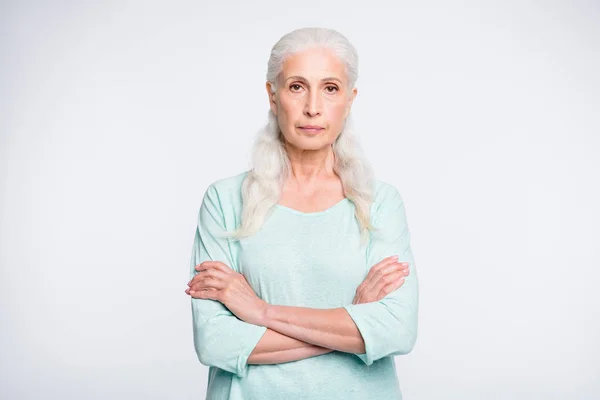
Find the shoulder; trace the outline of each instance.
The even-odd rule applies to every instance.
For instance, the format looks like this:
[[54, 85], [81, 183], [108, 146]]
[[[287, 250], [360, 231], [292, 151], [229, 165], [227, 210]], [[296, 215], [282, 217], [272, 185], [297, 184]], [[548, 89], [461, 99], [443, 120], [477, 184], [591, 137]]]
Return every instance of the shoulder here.
[[232, 205], [235, 207], [241, 204], [242, 200], [242, 185], [249, 171], [243, 171], [243, 172], [230, 176], [217, 179], [210, 184], [206, 190], [205, 195], [205, 199], [208, 199], [214, 202], [217, 201], [223, 209], [228, 205]]
[[240, 191], [244, 180], [249, 172], [250, 171], [245, 171], [235, 175], [224, 177], [214, 181], [209, 185], [209, 189], [213, 190], [221, 194], [225, 194], [229, 192], [236, 192]]
[[382, 181], [375, 181], [374, 199], [371, 210], [372, 212], [371, 218], [375, 226], [381, 227], [385, 230], [398, 230], [402, 231], [406, 229], [407, 223], [406, 208], [398, 187], [390, 183]]
[[372, 208], [376, 213], [380, 208], [385, 208], [389, 206], [399, 206], [403, 204], [403, 200], [399, 189], [394, 185], [388, 182], [378, 179], [374, 179], [373, 184], [373, 199]]

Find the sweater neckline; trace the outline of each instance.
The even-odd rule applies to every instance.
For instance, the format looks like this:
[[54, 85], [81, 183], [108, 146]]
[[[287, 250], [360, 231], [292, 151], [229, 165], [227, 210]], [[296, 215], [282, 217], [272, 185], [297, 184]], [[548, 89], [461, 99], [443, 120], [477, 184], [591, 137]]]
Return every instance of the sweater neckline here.
[[286, 212], [298, 215], [305, 216], [317, 216], [325, 214], [330, 212], [340, 207], [344, 204], [350, 202], [349, 198], [345, 197], [345, 198], [328, 208], [324, 210], [313, 212], [304, 212], [276, 203], [275, 206], [276, 208]]

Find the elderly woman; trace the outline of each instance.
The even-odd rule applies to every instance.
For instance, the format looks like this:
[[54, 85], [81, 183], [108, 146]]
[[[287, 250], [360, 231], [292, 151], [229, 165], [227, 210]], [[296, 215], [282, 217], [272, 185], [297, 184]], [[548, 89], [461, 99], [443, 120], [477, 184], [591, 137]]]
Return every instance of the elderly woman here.
[[255, 142], [252, 170], [215, 181], [207, 188], [200, 207], [191, 258], [191, 277], [186, 293], [192, 297], [194, 346], [200, 362], [209, 367], [207, 399], [288, 399], [402, 399], [393, 356], [410, 353], [417, 337], [418, 284], [403, 200], [395, 186], [375, 179], [352, 132], [349, 114], [356, 93], [357, 52], [344, 36], [333, 30], [321, 28], [303, 28], [285, 35], [274, 45], [269, 59], [266, 86], [270, 107], [268, 123]]

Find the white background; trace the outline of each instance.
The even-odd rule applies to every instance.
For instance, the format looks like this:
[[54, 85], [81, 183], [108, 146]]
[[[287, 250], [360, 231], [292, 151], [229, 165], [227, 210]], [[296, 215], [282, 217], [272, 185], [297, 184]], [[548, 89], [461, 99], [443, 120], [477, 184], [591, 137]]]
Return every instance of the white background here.
[[267, 60], [272, 46], [286, 32], [305, 26], [332, 27], [347, 36], [360, 52], [360, 70], [353, 112], [361, 141], [380, 179], [397, 185], [405, 201], [420, 282], [419, 336], [413, 353], [395, 358], [404, 399], [596, 399], [600, 397], [599, 215], [600, 193], [600, 3], [591, 1], [356, 2], [340, 1], [263, 2], [3, 1], [0, 6], [0, 397], [4, 399], [204, 399], [208, 369], [199, 363], [193, 350], [190, 299], [185, 293], [196, 217], [205, 188], [214, 181], [247, 170], [254, 133], [266, 122], [268, 102], [264, 87]]

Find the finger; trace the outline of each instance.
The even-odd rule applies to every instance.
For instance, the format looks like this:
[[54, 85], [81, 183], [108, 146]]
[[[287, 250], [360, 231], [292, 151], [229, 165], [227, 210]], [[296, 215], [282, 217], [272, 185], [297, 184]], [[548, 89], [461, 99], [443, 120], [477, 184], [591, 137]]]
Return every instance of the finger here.
[[204, 289], [197, 287], [193, 287], [193, 286], [185, 289], [185, 293], [189, 295], [191, 291], [206, 290], [210, 289], [213, 290], [210, 288], [204, 288]]
[[355, 304], [362, 304], [370, 302], [377, 300], [371, 293], [364, 293], [366, 294], [357, 297], [354, 303]]
[[209, 270], [198, 273], [190, 286], [191, 290], [202, 290], [208, 288], [213, 288], [222, 289], [227, 286], [231, 278], [228, 274], [224, 273], [219, 270], [213, 269], [209, 269]]
[[377, 292], [372, 290], [366, 290], [366, 286], [364, 284], [360, 284], [356, 292], [354, 304], [361, 304], [373, 301], [375, 296]]
[[408, 267], [408, 265], [400, 262], [395, 262], [393, 263], [388, 265], [384, 267], [379, 270], [379, 273], [376, 273], [375, 276], [376, 277], [380, 279], [388, 274], [406, 270]]
[[372, 294], [373, 292], [377, 293], [375, 302], [380, 300], [393, 291], [397, 289], [405, 282], [408, 273], [404, 269], [389, 274], [382, 278], [376, 287], [371, 290]]
[[380, 262], [388, 260], [397, 260], [399, 256], [397, 255], [393, 255], [386, 257], [380, 261]]
[[197, 271], [188, 284], [190, 287], [199, 282], [199, 280], [206, 276], [206, 274], [210, 274], [214, 271], [219, 271], [219, 269], [215, 268], [215, 262], [211, 261], [207, 261], [200, 264], [195, 267]]
[[370, 290], [378, 296], [378, 292], [385, 287], [385, 286], [395, 282], [399, 279], [405, 277], [404, 271], [397, 270], [390, 273], [379, 279], [376, 283]]
[[368, 279], [372, 279], [372, 278], [380, 269], [397, 262], [395, 256], [391, 256], [393, 257], [388, 257], [371, 267], [365, 279], [365, 281]]
[[212, 289], [219, 290], [224, 289], [227, 285], [226, 281], [225, 281], [211, 277], [206, 277], [190, 287], [190, 291], [200, 291]]
[[388, 284], [382, 288], [378, 295], [378, 298], [381, 299], [383, 298], [390, 293], [399, 288], [403, 285], [405, 281], [405, 277], [403, 277], [393, 282]]
[[376, 267], [378, 268], [374, 268], [372, 272], [374, 276], [380, 278], [388, 273], [400, 268], [408, 268], [408, 262], [394, 260], [391, 261], [387, 261]]
[[379, 290], [378, 288], [379, 283], [390, 274], [399, 272], [403, 267], [401, 263], [397, 262], [393, 262], [386, 265], [373, 273], [369, 281], [365, 283], [367, 291]]
[[367, 302], [365, 297], [360, 294], [358, 294], [353, 301], [353, 304], [361, 304]]
[[407, 265], [400, 268], [400, 272], [402, 272], [404, 276], [408, 276], [410, 272], [410, 267], [409, 269], [408, 263]]
[[389, 275], [390, 274], [395, 274], [399, 272], [403, 274], [404, 275], [408, 275], [409, 271], [409, 266], [407, 262], [396, 262], [395, 264], [389, 265], [379, 271], [381, 271], [381, 273], [376, 275], [375, 277], [379, 280], [383, 279]]
[[[190, 288], [189, 288], [185, 290], [185, 292], [187, 295], [191, 295], [191, 293], [192, 289]], [[207, 289], [204, 290], [213, 290], [215, 289], [210, 289], [211, 288]]]
[[191, 297], [199, 299], [207, 299], [218, 300], [217, 295], [218, 297], [218, 291], [208, 289], [210, 290], [190, 291], [190, 293]]
[[[222, 279], [227, 279], [229, 274], [229, 273], [225, 271], [218, 267], [211, 266], [199, 272], [198, 273], [194, 278], [194, 279], [199, 280], [203, 279], [207, 277], [214, 277]], [[227, 267], [223, 267], [226, 271]]]
[[381, 289], [376, 285], [382, 278], [388, 274], [404, 267], [408, 267], [408, 262], [397, 262], [398, 256], [391, 256], [385, 258], [377, 264], [374, 265], [369, 271], [364, 280], [359, 287], [358, 290], [370, 298], [370, 294], [376, 293]]
[[202, 272], [197, 272], [188, 283], [188, 287], [192, 287], [193, 285], [197, 284], [200, 279], [205, 275], [202, 274], [206, 271], [200, 271]]
[[210, 267], [213, 262], [214, 264], [214, 261], [205, 261], [195, 266], [194, 269], [197, 271], [201, 271], [205, 270]]
[[211, 261], [205, 261], [195, 266], [195, 270], [198, 271], [203, 271], [209, 269], [214, 268], [224, 271], [222, 272], [232, 271], [232, 268], [231, 268], [222, 262], [218, 261], [214, 261], [210, 260]]
[[225, 274], [231, 274], [236, 272], [230, 267], [228, 265], [221, 262], [217, 262], [214, 266], [213, 268], [214, 268], [219, 271], [220, 271]]
[[393, 256], [387, 257], [383, 259], [377, 263], [373, 265], [370, 269], [370, 271], [375, 270], [375, 271], [380, 268], [392, 262], [396, 262], [398, 258], [399, 257], [395, 255]]

